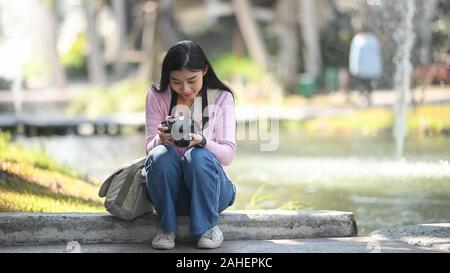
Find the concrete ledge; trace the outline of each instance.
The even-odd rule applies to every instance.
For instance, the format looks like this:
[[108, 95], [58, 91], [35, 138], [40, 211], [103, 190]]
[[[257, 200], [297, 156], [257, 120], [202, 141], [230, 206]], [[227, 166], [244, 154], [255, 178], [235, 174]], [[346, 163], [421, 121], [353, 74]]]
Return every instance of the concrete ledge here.
[[[123, 221], [107, 213], [66, 213], [62, 214], [50, 213], [0, 213], [0, 245], [23, 245], [48, 244], [72, 241], [76, 241], [80, 243], [135, 243], [150, 242], [158, 230], [158, 220], [155, 214], [145, 215], [132, 221]], [[295, 211], [273, 210], [249, 211], [228, 211], [221, 213], [219, 227], [224, 231], [225, 240], [254, 240], [291, 239], [357, 236], [357, 230], [353, 213], [349, 212], [329, 211]], [[189, 217], [179, 217], [178, 224], [177, 240], [190, 240], [194, 239], [189, 230]]]

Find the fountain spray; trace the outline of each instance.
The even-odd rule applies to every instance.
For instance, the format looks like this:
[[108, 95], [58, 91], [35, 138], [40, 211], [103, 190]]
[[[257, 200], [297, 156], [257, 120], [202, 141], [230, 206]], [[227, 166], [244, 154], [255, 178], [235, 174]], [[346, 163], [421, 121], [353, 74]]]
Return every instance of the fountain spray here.
[[400, 0], [397, 4], [402, 6], [402, 10], [404, 10], [398, 31], [396, 33], [396, 39], [398, 45], [395, 60], [396, 67], [395, 78], [395, 88], [397, 95], [396, 103], [394, 105], [395, 121], [393, 133], [396, 146], [396, 156], [399, 160], [403, 155], [405, 138], [406, 136], [406, 123], [411, 94], [410, 95], [411, 82], [410, 78], [412, 70], [411, 57], [411, 53], [414, 45], [415, 37], [413, 21], [416, 8], [414, 0]]

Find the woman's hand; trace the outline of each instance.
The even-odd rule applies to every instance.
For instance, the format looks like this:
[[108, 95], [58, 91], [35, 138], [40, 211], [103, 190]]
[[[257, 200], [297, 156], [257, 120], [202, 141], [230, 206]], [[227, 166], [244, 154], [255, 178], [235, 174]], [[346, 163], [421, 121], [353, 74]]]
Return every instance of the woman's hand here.
[[166, 145], [173, 146], [174, 146], [173, 140], [170, 133], [171, 132], [167, 133], [164, 131], [168, 130], [168, 127], [166, 127], [161, 124], [160, 124], [157, 129], [158, 130], [158, 134], [160, 138], [161, 142], [162, 143]]
[[190, 135], [191, 139], [191, 141], [188, 147], [185, 148], [188, 149], [194, 146], [201, 144], [203, 137], [203, 136], [199, 134], [195, 134], [191, 133]]

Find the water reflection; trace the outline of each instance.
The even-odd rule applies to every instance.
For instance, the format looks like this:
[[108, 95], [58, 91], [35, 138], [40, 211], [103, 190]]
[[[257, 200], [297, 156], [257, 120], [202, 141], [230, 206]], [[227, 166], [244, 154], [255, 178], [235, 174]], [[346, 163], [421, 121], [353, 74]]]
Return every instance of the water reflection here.
[[[282, 131], [280, 146], [276, 152], [259, 152], [257, 142], [240, 142], [237, 156], [228, 171], [239, 192], [237, 199], [232, 209], [261, 209], [286, 208], [338, 210], [355, 212], [360, 235], [364, 235], [382, 227], [408, 224], [446, 222], [450, 221], [450, 140], [445, 138], [435, 138], [408, 140], [404, 160], [393, 160], [391, 151], [394, 144], [392, 140], [380, 138], [345, 138], [319, 139]], [[89, 175], [102, 179], [123, 163], [144, 156], [144, 134], [116, 137], [103, 136], [85, 137], [68, 136], [64, 137], [30, 138], [19, 140], [26, 145], [43, 147], [56, 159]]]

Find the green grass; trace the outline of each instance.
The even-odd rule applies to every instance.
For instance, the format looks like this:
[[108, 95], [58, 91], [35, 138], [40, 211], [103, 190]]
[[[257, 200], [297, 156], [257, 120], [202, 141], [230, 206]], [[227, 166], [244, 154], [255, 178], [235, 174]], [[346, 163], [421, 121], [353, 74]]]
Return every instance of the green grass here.
[[0, 133], [0, 211], [7, 212], [68, 212], [83, 211], [85, 212], [104, 211], [102, 201], [97, 195], [99, 187], [98, 181], [87, 181], [79, 174], [66, 167], [59, 164], [52, 159], [45, 152], [32, 149], [26, 149], [13, 142], [8, 134]]
[[[378, 136], [391, 131], [394, 125], [394, 115], [392, 109], [386, 108], [370, 108], [368, 109], [355, 110], [351, 114], [328, 117], [315, 118], [300, 122], [284, 122], [283, 127], [288, 130], [296, 131], [300, 129], [312, 135], [330, 136], [337, 135], [349, 135]], [[415, 108], [411, 108], [408, 114], [407, 121], [407, 130], [414, 135], [422, 135], [426, 133], [438, 134], [444, 129], [450, 129], [450, 105], [422, 105]]]
[[83, 178], [82, 174], [81, 174], [54, 161], [45, 151], [37, 149], [26, 149], [16, 143], [12, 141], [10, 133], [2, 133], [0, 130], [0, 160], [7, 162], [11, 162], [20, 163], [33, 166], [40, 169], [44, 169], [51, 170], [70, 176], [78, 177], [79, 179]]
[[272, 190], [270, 194], [265, 193], [266, 189], [265, 189], [268, 183], [261, 183], [256, 190], [248, 199], [249, 200], [242, 203], [241, 199], [247, 199], [240, 196], [239, 195], [236, 204], [230, 209], [232, 209], [236, 206], [245, 206], [244, 210], [260, 210], [267, 209], [266, 203], [274, 203], [275, 199], [277, 204], [274, 209], [287, 210], [292, 210], [307, 209], [302, 206], [298, 200], [282, 201], [278, 203], [279, 195], [275, 194]]
[[56, 188], [48, 188], [40, 185], [33, 181], [26, 180], [16, 176], [14, 179], [9, 178], [7, 183], [3, 178], [1, 183], [0, 190], [1, 194], [0, 199], [0, 211], [7, 212], [73, 212], [77, 211], [81, 212], [92, 211], [102, 211], [104, 210], [99, 201], [91, 200], [81, 197], [77, 197], [73, 195], [69, 194], [58, 193]]

